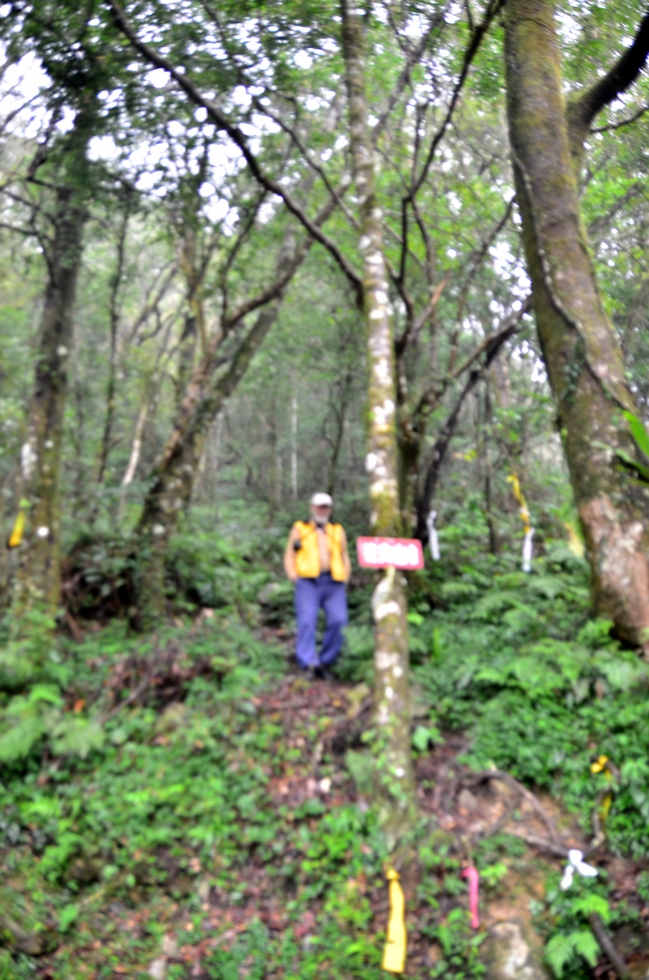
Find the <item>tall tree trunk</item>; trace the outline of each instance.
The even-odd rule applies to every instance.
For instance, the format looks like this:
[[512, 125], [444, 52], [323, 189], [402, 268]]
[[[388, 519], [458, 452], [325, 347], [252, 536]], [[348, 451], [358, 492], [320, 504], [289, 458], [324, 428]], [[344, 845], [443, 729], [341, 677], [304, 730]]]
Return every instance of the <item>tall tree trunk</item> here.
[[[119, 295], [124, 273], [127, 231], [130, 214], [130, 189], [125, 192], [127, 196], [118, 235], [115, 271], [111, 279], [109, 312], [110, 324], [110, 338], [109, 371], [106, 396], [106, 409], [98, 469], [97, 482], [99, 486], [104, 482], [109, 455], [112, 447], [114, 416], [115, 418], [118, 335], [120, 318]], [[98, 505], [94, 505], [93, 517], [97, 515]]]
[[533, 284], [533, 302], [542, 351], [559, 414], [559, 422], [577, 506], [583, 524], [592, 572], [593, 592], [597, 614], [612, 619], [619, 636], [649, 652], [649, 526], [648, 521], [649, 491], [620, 466], [622, 456], [641, 461], [623, 410], [637, 413], [625, 380], [621, 352], [611, 324], [603, 308], [580, 211], [562, 87], [559, 49], [551, 0], [508, 0], [505, 9], [507, 98], [511, 147], [528, 270]]
[[63, 166], [56, 192], [56, 208], [53, 220], [53, 238], [46, 253], [48, 276], [40, 325], [33, 394], [29, 411], [27, 437], [21, 451], [20, 499], [26, 516], [24, 537], [20, 549], [20, 560], [14, 590], [11, 612], [18, 629], [26, 613], [36, 610], [52, 618], [59, 605], [61, 556], [60, 471], [63, 425], [68, 386], [68, 358], [72, 347], [73, 315], [78, 274], [82, 257], [82, 239], [89, 189], [87, 147], [93, 132], [94, 113], [88, 109], [78, 112], [67, 140]]
[[489, 383], [489, 374], [485, 379], [483, 423], [477, 427], [478, 460], [482, 473], [484, 496], [484, 510], [489, 532], [489, 546], [491, 555], [499, 555], [500, 545], [497, 520], [493, 511], [492, 472], [490, 457], [490, 444], [489, 437], [491, 432], [492, 410]]
[[281, 490], [281, 456], [278, 450], [278, 428], [277, 397], [276, 388], [273, 387], [269, 406], [261, 420], [267, 431], [268, 453], [265, 477], [266, 496], [268, 501], [267, 525], [273, 527], [280, 504]]
[[[290, 452], [291, 472], [291, 496], [293, 501], [297, 501], [298, 495], [298, 399], [297, 392], [294, 390], [292, 394], [291, 403], [291, 448]], [[296, 383], [295, 377], [293, 380], [293, 387]]]
[[[363, 267], [363, 298], [367, 329], [369, 374], [368, 407], [369, 419], [366, 464], [369, 480], [372, 533], [382, 536], [397, 535], [401, 529], [397, 471], [396, 396], [393, 329], [388, 293], [387, 270], [383, 250], [382, 212], [376, 192], [375, 171], [375, 154], [368, 122], [362, 12], [352, 0], [341, 0], [342, 37], [349, 110], [349, 129], [360, 218], [359, 249]], [[374, 699], [377, 772], [377, 795], [390, 836], [395, 840], [416, 811], [416, 801], [410, 730], [409, 657], [405, 579], [401, 572], [390, 569], [380, 575], [372, 603], [375, 622], [375, 684]]]
[[[245, 373], [256, 352], [278, 315], [287, 285], [261, 311], [234, 355], [225, 373], [214, 378], [214, 351], [206, 351], [193, 373], [178, 411], [173, 429], [160, 459], [152, 473], [152, 485], [147, 494], [136, 532], [139, 550], [139, 608], [144, 623], [152, 621], [164, 612], [165, 599], [164, 580], [164, 563], [169, 540], [176, 528], [179, 514], [190, 500], [207, 430]], [[287, 265], [297, 266], [306, 254], [306, 249], [297, 250], [291, 236], [287, 236], [278, 264], [280, 275]]]
[[197, 247], [196, 214], [186, 216], [186, 225], [178, 247], [179, 257], [179, 264], [185, 279], [187, 294], [187, 305], [182, 332], [179, 343], [177, 367], [175, 384], [176, 394], [176, 409], [178, 409], [194, 366], [198, 339], [200, 337], [200, 348], [203, 353], [205, 349], [205, 323], [202, 280], [205, 269], [199, 264]]
[[327, 472], [326, 485], [326, 492], [333, 496], [335, 487], [338, 468], [347, 422], [347, 411], [352, 383], [352, 375], [348, 370], [338, 391], [334, 393], [333, 398], [338, 397], [338, 405], [334, 406], [335, 418], [335, 430], [330, 458]]

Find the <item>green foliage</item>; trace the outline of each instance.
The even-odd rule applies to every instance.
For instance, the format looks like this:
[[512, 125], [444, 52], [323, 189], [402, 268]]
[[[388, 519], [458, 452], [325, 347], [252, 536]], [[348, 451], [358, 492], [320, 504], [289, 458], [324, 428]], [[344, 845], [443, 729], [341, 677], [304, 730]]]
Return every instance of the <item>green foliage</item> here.
[[432, 977], [451, 976], [461, 978], [477, 978], [484, 975], [486, 969], [479, 959], [479, 947], [486, 937], [485, 933], [476, 934], [471, 928], [469, 914], [465, 909], [454, 908], [448, 914], [445, 920], [427, 932], [431, 939], [437, 940], [442, 947], [443, 958], [438, 961], [431, 972]]
[[413, 669], [427, 699], [437, 727], [470, 730], [473, 739], [466, 759], [478, 769], [494, 764], [525, 782], [545, 788], [560, 796], [581, 818], [585, 828], [590, 827], [590, 817], [601, 782], [590, 773], [590, 760], [600, 754], [608, 755], [622, 771], [605, 829], [613, 848], [639, 855], [649, 844], [647, 821], [649, 814], [649, 772], [645, 763], [649, 752], [646, 721], [649, 668], [634, 652], [623, 650], [610, 636], [611, 623], [588, 619], [587, 569], [570, 554], [563, 556], [557, 548], [548, 547], [548, 559], [537, 558], [530, 576], [495, 566], [491, 578], [484, 574], [487, 562], [463, 567], [458, 589], [432, 588], [439, 604], [430, 619], [409, 629], [429, 634], [433, 620], [440, 632], [439, 655]]
[[583, 958], [592, 968], [596, 964], [599, 952], [597, 941], [590, 930], [584, 929], [566, 934], [558, 934], [552, 937], [546, 947], [545, 957], [556, 977], [560, 979], [563, 975], [565, 967], [576, 959]]
[[605, 882], [600, 879], [581, 879], [576, 876], [569, 890], [563, 891], [558, 888], [558, 879], [553, 876], [549, 884], [547, 895], [548, 905], [546, 914], [540, 918], [541, 926], [547, 938], [545, 957], [555, 976], [560, 980], [568, 968], [570, 977], [586, 978], [592, 975], [590, 971], [600, 956], [599, 946], [588, 924], [588, 917], [595, 912], [607, 924], [616, 920], [621, 923], [624, 919], [624, 910], [613, 912], [610, 905]]
[[629, 423], [633, 437], [639, 449], [648, 460], [649, 458], [649, 433], [640, 419], [634, 413], [624, 410], [623, 414]]
[[[383, 846], [374, 815], [320, 796], [274, 803], [273, 790], [312, 762], [319, 722], [290, 719], [306, 748], [286, 744], [295, 733], [280, 710], [269, 717], [258, 710], [264, 688], [285, 674], [287, 650], [267, 638], [275, 631], [285, 642], [293, 630], [291, 586], [275, 587], [286, 531], [312, 489], [334, 483], [339, 516], [350, 531], [367, 529], [364, 456], [364, 335], [338, 271], [317, 245], [288, 291], [272, 334], [220, 419], [223, 429], [206, 426], [204, 465], [166, 559], [168, 611], [181, 617], [208, 606], [214, 619], [161, 628], [157, 637], [130, 635], [124, 621], [95, 634], [93, 621], [134, 614], [129, 528], [135, 526], [183, 393], [180, 337], [190, 323], [183, 298], [193, 291], [175, 270], [189, 229], [195, 236], [208, 326], [269, 283], [287, 219], [275, 205], [255, 215], [250, 205], [257, 193], [246, 171], [206, 159], [206, 172], [195, 173], [203, 142], [222, 160], [225, 143], [172, 86], [160, 90], [99, 7], [94, 18], [65, 3], [12, 5], [10, 54], [37, 51], [52, 99], [64, 115], [91, 91], [102, 91], [100, 133], [113, 132], [108, 165], [97, 164], [75, 315], [76, 337], [62, 455], [66, 603], [88, 638], [81, 645], [51, 640], [50, 624], [27, 640], [14, 638], [0, 652], [0, 799], [4, 876], [19, 879], [28, 898], [14, 912], [35, 930], [56, 929], [60, 948], [47, 968], [58, 979], [75, 977], [81, 948], [99, 974], [145, 975], [165, 929], [181, 929], [185, 944], [217, 941], [204, 967], [217, 980], [262, 976], [378, 978], [382, 934], [375, 929], [368, 893], [382, 885]], [[589, 773], [592, 756], [606, 753], [621, 771], [606, 829], [612, 849], [641, 857], [649, 845], [647, 667], [611, 640], [609, 623], [590, 620], [586, 566], [556, 536], [574, 512], [554, 433], [555, 419], [533, 331], [526, 325], [460, 421], [437, 488], [443, 562], [411, 581], [409, 629], [420, 717], [413, 731], [413, 748], [425, 754], [448, 729], [469, 733], [468, 761], [476, 767], [496, 764], [560, 797], [587, 827], [603, 778]], [[511, 195], [501, 120], [502, 27], [487, 34], [419, 197], [428, 242], [411, 221], [404, 273], [417, 316], [439, 282], [438, 307], [403, 362], [409, 401], [438, 388], [445, 395], [428, 418], [421, 457], [424, 463], [459, 390], [450, 373], [520, 300], [520, 239], [514, 222], [502, 222], [503, 199]], [[337, 5], [226, 3], [219, 5], [222, 56], [214, 57], [213, 29], [201, 5], [126, 5], [134, 24], [245, 127], [255, 124], [257, 111], [243, 93], [259, 84], [282, 119], [299, 119], [300, 136], [336, 186], [349, 154], [345, 139], [322, 124], [342, 92]], [[647, 170], [642, 130], [623, 126], [614, 135], [594, 133], [584, 205], [607, 301], [622, 336], [634, 391], [647, 400], [646, 203], [637, 178]], [[35, 243], [49, 240], [47, 184], [29, 184], [38, 212], [33, 222], [22, 193], [3, 199], [6, 226], [0, 249], [0, 336], [8, 370], [1, 371], [0, 473], [6, 496], [24, 436], [36, 323], [47, 270]], [[463, 64], [470, 25], [454, 11], [437, 24], [395, 108], [382, 131], [378, 177], [385, 218], [385, 249], [394, 269], [400, 269], [401, 201], [413, 161], [412, 131], [394, 120], [419, 118], [418, 157], [439, 123], [425, 103], [448, 99]], [[426, 935], [443, 953], [433, 975], [480, 976], [479, 944], [460, 905], [466, 890], [448, 840], [427, 838], [418, 850], [425, 868]], [[574, 3], [563, 27], [570, 88], [602, 76], [634, 32], [637, 9]], [[558, 976], [590, 977], [594, 954], [584, 918], [593, 910], [607, 920], [605, 890], [584, 893], [576, 882], [574, 894], [550, 898], [545, 924], [549, 960]], [[399, 85], [411, 36], [431, 11], [407, 5], [384, 18], [367, 11], [370, 115], [378, 117]], [[343, 680], [371, 681], [374, 640], [369, 611], [371, 576], [355, 571], [346, 646], [336, 668]], [[256, 141], [262, 166], [303, 199], [306, 166], [288, 135], [269, 125]], [[513, 465], [524, 475], [541, 555], [529, 577], [517, 570], [521, 530], [504, 476]], [[226, 917], [255, 904], [255, 874], [267, 873], [287, 917], [280, 931], [253, 917], [245, 926]], [[119, 325], [113, 424], [103, 485], [96, 478], [106, 415], [109, 321]], [[485, 885], [497, 889], [507, 860], [524, 846], [512, 838], [476, 848]], [[121, 271], [115, 261], [122, 216], [113, 190], [135, 180], [138, 188]], [[41, 138], [17, 128], [3, 147], [3, 173], [12, 174]], [[148, 409], [138, 478], [121, 487], [141, 406]], [[326, 228], [351, 263], [356, 261], [356, 235], [338, 210]], [[361, 793], [368, 790], [375, 770], [369, 756], [351, 749], [346, 764]], [[33, 959], [1, 950], [0, 978], [33, 976]], [[611, 122], [645, 104], [646, 79], [605, 112]], [[176, 644], [169, 672], [132, 699], [151, 666]], [[220, 890], [222, 919], [203, 927], [205, 888]], [[317, 180], [308, 192], [308, 212], [314, 215], [327, 194]], [[638, 417], [627, 418], [639, 450], [647, 455], [646, 433]], [[299, 505], [294, 498], [289, 458], [296, 444]], [[53, 123], [50, 159], [66, 144]], [[342, 775], [327, 756], [320, 767], [327, 777]], [[214, 360], [230, 357], [235, 330]], [[216, 202], [229, 208], [227, 222], [214, 216]], [[10, 229], [23, 223], [30, 233], [23, 242]], [[250, 237], [231, 247], [250, 218]], [[621, 454], [636, 476], [647, 469]], [[7, 496], [5, 524], [16, 510]]]
[[233, 545], [219, 533], [199, 527], [188, 528], [173, 538], [168, 552], [166, 564], [170, 594], [200, 606], [219, 608], [232, 606], [241, 610], [248, 604], [254, 602], [259, 591], [270, 579], [268, 571], [253, 560], [245, 547]]
[[435, 726], [431, 726], [417, 725], [414, 730], [412, 736], [412, 743], [415, 749], [421, 752], [427, 751], [429, 745], [444, 744], [444, 740], [439, 731]]
[[[0, 711], [0, 760], [6, 763], [14, 763], [26, 758], [45, 736], [50, 737], [52, 748], [56, 754], [74, 753], [84, 758], [92, 748], [100, 748], [103, 743], [103, 733], [98, 719], [82, 719], [64, 715], [61, 686], [69, 677], [69, 667], [60, 670], [60, 656], [48, 632], [45, 640], [13, 641], [0, 653], [0, 660], [4, 669], [4, 688], [9, 691], [22, 688], [26, 693], [9, 695]], [[43, 657], [43, 651], [47, 649], [47, 657]], [[60, 683], [47, 683], [51, 679]]]

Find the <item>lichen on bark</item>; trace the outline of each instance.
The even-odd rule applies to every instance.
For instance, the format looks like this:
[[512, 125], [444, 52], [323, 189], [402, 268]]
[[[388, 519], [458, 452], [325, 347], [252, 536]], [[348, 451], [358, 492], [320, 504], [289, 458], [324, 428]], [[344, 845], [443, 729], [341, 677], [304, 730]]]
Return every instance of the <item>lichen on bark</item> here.
[[[368, 365], [368, 424], [366, 470], [368, 475], [372, 534], [392, 537], [401, 531], [396, 434], [396, 394], [392, 316], [389, 300], [387, 269], [383, 249], [383, 215], [376, 190], [375, 173], [375, 154], [369, 130], [365, 74], [362, 12], [351, 3], [341, 0], [343, 52], [348, 99], [349, 130], [360, 222], [359, 252], [362, 261], [364, 310], [367, 335]], [[375, 589], [373, 604], [375, 627], [375, 672], [373, 745], [376, 768], [376, 795], [389, 836], [395, 843], [417, 810], [410, 735], [409, 666], [406, 596], [403, 575], [388, 568], [382, 575]]]

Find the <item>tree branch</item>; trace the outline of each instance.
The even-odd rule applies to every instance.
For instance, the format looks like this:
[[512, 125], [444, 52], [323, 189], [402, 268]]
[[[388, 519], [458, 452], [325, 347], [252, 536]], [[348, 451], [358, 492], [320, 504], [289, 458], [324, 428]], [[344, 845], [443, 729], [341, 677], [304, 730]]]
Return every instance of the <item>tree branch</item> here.
[[291, 138], [308, 166], [314, 170], [321, 179], [330, 195], [335, 198], [338, 206], [353, 228], [358, 231], [359, 227], [357, 220], [349, 211], [335, 189], [322, 166], [311, 158], [307, 148], [298, 133], [296, 128], [288, 124], [282, 116], [263, 105], [257, 97], [253, 95], [252, 103], [259, 112], [269, 118]]
[[426, 521], [431, 501], [433, 497], [443, 461], [459, 420], [461, 410], [466, 399], [477, 383], [483, 376], [504, 342], [503, 337], [488, 353], [483, 365], [475, 368], [471, 371], [459, 396], [447, 420], [435, 441], [426, 473], [423, 490], [417, 502], [417, 523], [415, 535], [425, 544], [427, 539], [427, 528]]
[[634, 83], [644, 66], [649, 54], [649, 11], [642, 20], [631, 45], [626, 49], [612, 68], [601, 78], [572, 99], [569, 106], [569, 117], [582, 127], [587, 127], [595, 116], [607, 105], [613, 101]]
[[454, 88], [448, 108], [442, 123], [432, 141], [425, 161], [419, 176], [408, 193], [409, 200], [415, 196], [426, 179], [436, 151], [452, 118], [458, 100], [471, 65], [492, 20], [503, 4], [505, 0], [490, 0], [482, 22], [471, 32], [470, 40], [465, 52], [460, 74]]
[[498, 344], [512, 335], [517, 332], [522, 317], [531, 310], [532, 302], [531, 294], [525, 298], [520, 309], [510, 316], [503, 326], [498, 330], [488, 335], [484, 340], [460, 366], [453, 371], [451, 377], [454, 381], [465, 372], [483, 352], [491, 348], [494, 344]]
[[613, 131], [632, 124], [642, 117], [649, 109], [649, 105], [644, 106], [631, 116], [620, 121], [591, 129], [591, 132], [596, 133], [604, 133], [609, 131]]
[[392, 111], [406, 86], [409, 82], [412, 70], [422, 58], [433, 32], [439, 25], [444, 23], [444, 16], [445, 10], [441, 10], [431, 19], [427, 28], [417, 46], [411, 48], [406, 58], [406, 62], [388, 99], [386, 106], [372, 130], [372, 142], [376, 144], [386, 125]]
[[461, 321], [470, 286], [487, 254], [489, 249], [507, 223], [512, 211], [515, 197], [512, 197], [507, 206], [502, 217], [491, 230], [481, 244], [472, 262], [461, 290], [458, 306], [457, 320]]
[[398, 360], [401, 357], [409, 344], [416, 339], [427, 321], [434, 312], [443, 291], [450, 279], [450, 271], [443, 278], [437, 285], [433, 291], [430, 299], [425, 308], [416, 319], [411, 320], [400, 338], [395, 341], [395, 353]]
[[284, 187], [263, 171], [244, 134], [225, 114], [217, 104], [203, 94], [187, 74], [178, 70], [165, 58], [141, 40], [115, 0], [108, 0], [117, 27], [148, 63], [160, 68], [169, 74], [194, 104], [205, 109], [214, 124], [225, 133], [239, 149], [255, 180], [270, 192], [279, 197], [312, 237], [330, 253], [354, 289], [360, 306], [363, 302], [363, 283], [362, 279], [334, 242], [312, 221]]

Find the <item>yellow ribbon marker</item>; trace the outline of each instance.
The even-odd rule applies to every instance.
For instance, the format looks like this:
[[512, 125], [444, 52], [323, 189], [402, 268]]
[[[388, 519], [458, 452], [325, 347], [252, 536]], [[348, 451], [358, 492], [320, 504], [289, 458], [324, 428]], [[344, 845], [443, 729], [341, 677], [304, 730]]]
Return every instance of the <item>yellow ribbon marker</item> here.
[[10, 549], [18, 547], [22, 540], [25, 523], [25, 515], [24, 511], [19, 511], [12, 531], [7, 543], [7, 547]]
[[604, 798], [602, 802], [600, 811], [602, 823], [605, 824], [607, 820], [610, 810], [612, 802], [613, 797], [611, 792], [609, 791]]
[[608, 761], [608, 757], [602, 754], [596, 761], [591, 764], [590, 770], [592, 774], [596, 774], [601, 772], [606, 769], [610, 779], [610, 773], [607, 766]]
[[520, 506], [519, 512], [521, 520], [523, 523], [525, 532], [528, 533], [531, 527], [529, 511], [523, 494], [520, 486], [520, 482], [516, 474], [512, 474], [507, 477], [507, 482], [511, 482], [514, 495]]
[[405, 904], [403, 891], [399, 882], [399, 874], [391, 867], [387, 872], [386, 877], [389, 883], [390, 914], [388, 924], [386, 940], [382, 962], [382, 970], [394, 973], [403, 973], [405, 968], [407, 941], [405, 922]]
[[568, 522], [564, 522], [564, 526], [566, 529], [568, 536], [568, 547], [573, 554], [578, 558], [583, 559], [585, 554], [585, 546], [583, 541], [579, 535], [577, 528], [572, 524]]
[[[601, 755], [596, 761], [591, 764], [590, 770], [592, 774], [604, 773], [605, 778], [610, 782], [613, 778], [613, 775], [608, 764], [609, 760], [607, 756]], [[613, 795], [610, 790], [602, 800], [600, 807], [600, 812], [602, 823], [606, 823], [612, 803]]]
[[519, 514], [525, 531], [522, 553], [522, 570], [528, 574], [531, 570], [531, 563], [532, 559], [534, 530], [531, 526], [529, 510], [520, 486], [520, 482], [516, 474], [510, 474], [507, 478], [507, 482], [511, 482], [514, 495], [519, 504]]

